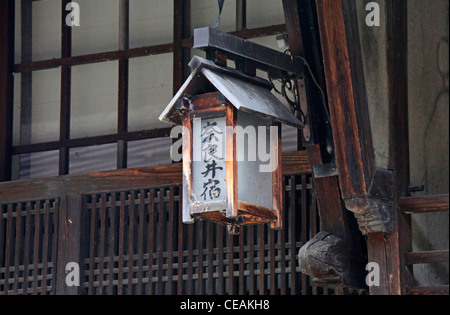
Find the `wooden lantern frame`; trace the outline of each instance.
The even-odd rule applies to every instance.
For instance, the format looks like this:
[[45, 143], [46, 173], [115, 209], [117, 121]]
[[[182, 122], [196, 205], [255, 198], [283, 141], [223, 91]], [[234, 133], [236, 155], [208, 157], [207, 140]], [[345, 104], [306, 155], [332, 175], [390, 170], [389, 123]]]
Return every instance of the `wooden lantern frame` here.
[[199, 118], [203, 119], [225, 117], [226, 125], [234, 129], [238, 124], [238, 110], [219, 92], [213, 92], [193, 96], [190, 102], [190, 106], [185, 106], [186, 110], [182, 119], [184, 129], [183, 138], [183, 223], [193, 223], [196, 218], [209, 220], [228, 225], [231, 232], [236, 231], [236, 226], [254, 224], [269, 223], [273, 229], [281, 229], [283, 225], [282, 173], [281, 158], [282, 151], [281, 140], [281, 125], [278, 121], [271, 124], [278, 127], [278, 143], [272, 143], [272, 152], [279, 161], [277, 169], [272, 174], [273, 207], [270, 209], [239, 200], [238, 189], [237, 136], [235, 132], [225, 134], [226, 148], [226, 178], [227, 196], [222, 208], [215, 206], [213, 210], [207, 210], [207, 203], [202, 209], [195, 209], [192, 203], [193, 197], [193, 177], [192, 173], [193, 159], [193, 118]]

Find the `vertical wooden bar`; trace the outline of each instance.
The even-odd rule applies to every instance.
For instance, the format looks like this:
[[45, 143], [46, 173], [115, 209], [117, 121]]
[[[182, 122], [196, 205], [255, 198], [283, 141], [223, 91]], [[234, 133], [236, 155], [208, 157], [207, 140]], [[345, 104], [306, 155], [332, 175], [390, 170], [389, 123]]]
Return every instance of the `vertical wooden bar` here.
[[18, 202], [16, 209], [16, 219], [15, 234], [14, 257], [14, 280], [15, 278], [13, 290], [15, 296], [16, 295], [18, 294], [19, 276], [19, 268], [22, 254], [21, 243], [21, 239], [22, 233], [21, 229], [22, 211], [22, 204]]
[[14, 40], [15, 34], [14, 30], [15, 24], [15, 0], [7, 0], [5, 1], [0, 1], [0, 182], [11, 180], [12, 160], [13, 122], [13, 111], [14, 89], [13, 71], [14, 59]]
[[[4, 212], [6, 208], [6, 205], [0, 204], [0, 244], [5, 244], [5, 238], [4, 229], [5, 231], [4, 224]], [[2, 246], [0, 249], [0, 267], [3, 267], [4, 265], [4, 250], [5, 250]]]
[[[87, 220], [86, 213], [83, 209], [82, 195], [71, 195], [61, 198], [60, 207], [58, 238], [58, 259], [57, 268], [58, 278], [56, 294], [61, 295], [76, 295], [80, 294], [83, 287], [82, 279], [80, 279], [80, 287], [68, 287], [65, 282], [66, 274], [66, 265], [71, 262], [79, 263], [81, 274], [83, 271], [82, 256], [81, 252], [82, 246], [82, 237], [81, 228], [83, 223]], [[37, 204], [36, 209], [40, 208]]]
[[271, 229], [269, 232], [270, 246], [270, 295], [275, 295], [276, 293], [276, 258], [275, 237], [275, 231]]
[[[124, 56], [119, 58], [119, 72], [118, 95], [118, 133], [121, 134], [128, 132], [128, 105], [129, 83], [129, 62], [128, 57]], [[119, 50], [123, 51], [129, 49], [129, 0], [119, 0]], [[119, 140], [117, 150], [117, 169], [123, 169], [127, 168], [127, 142], [124, 140]]]
[[88, 294], [93, 295], [95, 291], [94, 285], [95, 281], [94, 270], [95, 272], [95, 260], [97, 244], [97, 213], [96, 196], [95, 194], [91, 196], [91, 212], [90, 237], [89, 260], [89, 275]]
[[213, 222], [209, 221], [206, 223], [207, 225], [206, 240], [208, 251], [208, 260], [207, 258], [208, 264], [207, 266], [208, 270], [208, 290], [207, 294], [209, 295], [213, 295], [215, 290], [214, 289], [214, 277], [213, 279], [214, 271], [213, 259], [214, 257], [213, 249], [214, 235], [214, 229]]
[[259, 249], [260, 253], [259, 260], [259, 293], [260, 295], [264, 295], [266, 294], [265, 289], [265, 230], [265, 225], [260, 225], [258, 226], [259, 232]]
[[245, 0], [236, 0], [236, 31], [239, 31], [244, 29], [247, 28], [247, 1]]
[[119, 224], [119, 239], [118, 260], [119, 258], [118, 265], [118, 295], [124, 294], [124, 280], [123, 276], [124, 272], [124, 240], [125, 220], [126, 204], [126, 200], [125, 192], [120, 192], [120, 201]]
[[154, 234], [155, 230], [154, 223], [156, 211], [155, 208], [155, 190], [151, 188], [149, 196], [150, 200], [149, 209], [149, 217], [148, 240], [148, 247], [149, 259], [148, 266], [149, 270], [148, 275], [149, 280], [148, 289], [148, 295], [154, 295], [153, 286], [153, 263], [154, 241]]
[[[308, 209], [307, 204], [307, 186], [306, 175], [302, 175], [301, 178], [301, 240], [302, 244], [306, 244], [307, 242], [307, 231], [308, 233], [307, 214]], [[301, 276], [302, 295], [307, 295], [309, 294], [308, 285], [308, 279], [307, 275], [303, 274]]]
[[234, 295], [235, 290], [234, 285], [234, 235], [230, 234], [228, 236], [228, 252], [229, 250], [228, 259], [228, 295]]
[[133, 277], [134, 255], [134, 238], [135, 216], [135, 191], [131, 191], [129, 195], [130, 196], [129, 201], [129, 208], [128, 239], [128, 245], [127, 243], [128, 251], [128, 289], [127, 294], [132, 295], [134, 290], [133, 289], [133, 282], [132, 284]]
[[187, 267], [188, 273], [188, 282], [187, 280], [188, 295], [192, 295], [194, 293], [193, 288], [194, 290], [193, 279], [193, 244], [194, 236], [193, 238], [194, 230], [194, 224], [193, 226], [192, 224], [188, 226], [188, 237], [187, 239], [189, 243], [188, 244], [188, 265], [187, 263], [188, 269]]
[[204, 221], [202, 220], [197, 223], [198, 225], [197, 229], [198, 233], [198, 239], [197, 244], [198, 254], [197, 258], [198, 264], [198, 294], [203, 296], [204, 292], [204, 276], [203, 272], [204, 266], [204, 253], [203, 249], [204, 229]]
[[224, 267], [224, 230], [225, 229], [222, 225], [218, 225], [217, 228], [216, 246], [218, 249], [218, 294], [220, 295], [224, 295], [225, 293], [224, 272], [225, 272]]
[[39, 243], [40, 238], [41, 220], [40, 221], [41, 211], [41, 207], [40, 202], [36, 202], [34, 205], [35, 218], [34, 223], [35, 221], [34, 232], [33, 257], [33, 289], [32, 293], [33, 295], [37, 295], [38, 291], [39, 257], [40, 249], [40, 241]]
[[117, 218], [116, 193], [113, 193], [112, 192], [111, 197], [109, 213], [110, 219], [109, 242], [109, 278], [108, 295], [112, 295], [114, 291], [114, 275], [115, 259], [116, 253], [115, 255], [116, 243], [117, 238], [116, 235], [121, 232], [118, 230], [118, 226], [116, 218]]
[[184, 289], [184, 282], [183, 277], [184, 273], [184, 269], [183, 265], [184, 261], [184, 228], [182, 220], [182, 210], [183, 212], [182, 205], [183, 195], [182, 187], [180, 187], [179, 191], [178, 212], [178, 220], [177, 218], [178, 226], [178, 276], [177, 291], [177, 295], [182, 295], [184, 292], [183, 287]]
[[145, 221], [144, 217], [145, 203], [145, 190], [140, 190], [139, 195], [139, 213], [138, 236], [138, 269], [137, 276], [138, 280], [137, 285], [137, 290], [136, 295], [143, 295], [143, 280], [142, 282], [143, 274], [143, 266], [144, 244], [144, 229]]
[[[67, 65], [61, 65], [61, 72], [60, 115], [60, 141], [70, 140], [71, 110], [71, 67]], [[62, 15], [61, 14], [62, 19], [61, 23], [62, 27], [61, 54], [61, 58], [66, 58], [71, 57], [72, 51], [72, 33], [71, 26], [67, 25], [65, 20], [67, 15], [66, 6], [72, 0], [62, 0], [62, 9], [61, 7]], [[61, 146], [59, 153], [59, 175], [64, 175], [69, 174], [69, 161], [70, 149], [65, 146]]]
[[13, 226], [12, 221], [13, 204], [9, 203], [7, 207], [6, 227], [6, 231], [5, 254], [5, 274], [4, 278], [5, 284], [5, 290], [6, 295], [8, 295], [10, 290], [9, 291], [10, 285], [9, 286], [10, 279], [10, 267], [11, 255], [12, 239], [13, 239], [12, 235], [13, 231], [12, 232]]
[[42, 276], [43, 274], [42, 287], [42, 293], [43, 295], [47, 294], [47, 288], [48, 266], [48, 256], [50, 239], [49, 239], [50, 217], [50, 200], [46, 200], [44, 204], [44, 227], [43, 248], [42, 259], [43, 269]]
[[166, 240], [166, 235], [165, 230], [166, 224], [165, 207], [165, 203], [164, 199], [165, 195], [165, 189], [160, 187], [159, 192], [159, 209], [158, 232], [157, 244], [158, 252], [158, 294], [161, 295], [165, 294], [164, 290], [163, 273], [164, 273], [163, 268], [163, 263], [164, 259], [163, 257]]
[[226, 176], [227, 180], [226, 184], [227, 188], [227, 207], [226, 216], [229, 218], [233, 218], [237, 217], [238, 213], [238, 191], [237, 158], [237, 136], [235, 132], [234, 134], [234, 129], [237, 124], [237, 113], [235, 108], [229, 103], [226, 108], [226, 128], [227, 126], [226, 135]]
[[256, 294], [255, 281], [255, 226], [251, 224], [248, 228], [249, 237], [248, 235], [249, 257], [249, 295], [254, 295]]
[[296, 181], [296, 176], [290, 176], [290, 188], [289, 197], [291, 206], [289, 210], [289, 234], [290, 250], [291, 270], [290, 275], [291, 291], [291, 295], [297, 295], [297, 275], [296, 271], [297, 261], [296, 235], [296, 214], [298, 205], [297, 204]]
[[106, 194], [102, 193], [100, 199], [100, 229], [99, 252], [99, 262], [98, 266], [99, 276], [98, 275], [99, 281], [99, 287], [98, 294], [103, 295], [105, 290], [104, 289], [105, 283], [104, 279], [105, 261], [105, 248], [106, 228], [107, 224], [106, 219]]
[[[24, 294], [28, 294], [29, 278], [29, 261], [30, 253], [31, 231], [31, 210], [32, 210], [30, 200], [26, 204], [25, 229], [24, 252], [24, 262], [23, 260], [24, 268], [24, 283], [23, 281]], [[56, 270], [56, 259], [52, 259], [53, 265], [53, 270]], [[55, 273], [53, 276], [53, 287], [56, 287]], [[0, 235], [2, 235], [1, 228], [1, 224], [2, 216], [0, 216]], [[56, 227], [54, 233], [57, 237], [57, 230]], [[0, 238], [0, 243], [2, 243], [1, 236]], [[54, 243], [56, 247], [56, 240]], [[56, 252], [56, 249], [53, 250]], [[0, 213], [1, 215], [1, 210]], [[1, 258], [0, 261], [1, 263]]]
[[[20, 145], [24, 145], [31, 144], [32, 116], [32, 71], [28, 71], [21, 74], [21, 87], [20, 91], [21, 95], [20, 100]], [[32, 62], [32, 0], [21, 1], [21, 63], [28, 63]], [[30, 172], [30, 154], [20, 155], [19, 178], [29, 178]]]
[[[396, 191], [395, 195], [396, 201], [409, 195], [410, 173], [409, 134], [408, 109], [408, 15], [408, 1], [397, 1], [389, 0], [386, 2], [387, 14], [386, 23], [388, 47], [387, 60], [389, 107], [389, 163], [395, 170]], [[390, 294], [405, 295], [407, 287], [412, 285], [412, 266], [405, 266], [404, 253], [412, 251], [412, 217], [399, 211], [395, 211], [395, 233], [387, 239], [387, 254], [398, 253], [391, 256], [392, 263], [388, 273], [394, 275], [394, 281], [389, 281]]]
[[[54, 207], [52, 223], [53, 224], [53, 228], [52, 251], [51, 257], [52, 265], [52, 294], [56, 296], [57, 278], [57, 268], [58, 240], [59, 222], [59, 218], [60, 200], [58, 197], [54, 202]], [[28, 219], [28, 202], [27, 204], [27, 221]], [[25, 269], [24, 274], [25, 276], [27, 273], [27, 269]], [[26, 235], [30, 231], [26, 230]], [[25, 250], [27, 256], [28, 250]], [[27, 227], [28, 230], [28, 224]], [[25, 281], [24, 284], [25, 287]]]
[[239, 236], [239, 287], [238, 294], [240, 295], [244, 295], [245, 291], [245, 278], [244, 274], [245, 266], [244, 260], [245, 256], [244, 250], [245, 242], [245, 228], [241, 228], [241, 230]]
[[167, 245], [167, 255], [168, 253], [167, 266], [168, 270], [167, 274], [168, 278], [167, 287], [167, 293], [172, 296], [173, 292], [173, 254], [174, 236], [175, 238], [174, 231], [174, 210], [175, 212], [174, 205], [174, 188], [170, 186], [169, 191], [169, 204], [168, 213], [169, 217], [167, 223], [168, 223], [167, 240], [168, 244]]

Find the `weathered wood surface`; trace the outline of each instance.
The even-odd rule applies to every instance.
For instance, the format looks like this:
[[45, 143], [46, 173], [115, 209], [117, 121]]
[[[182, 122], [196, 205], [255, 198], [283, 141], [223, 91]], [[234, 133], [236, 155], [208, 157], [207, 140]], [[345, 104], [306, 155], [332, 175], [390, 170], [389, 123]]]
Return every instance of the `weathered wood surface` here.
[[420, 264], [436, 263], [443, 262], [449, 262], [449, 250], [434, 250], [436, 251], [431, 251], [413, 252], [405, 253], [405, 264], [409, 265]]
[[431, 287], [416, 287], [408, 288], [406, 292], [407, 295], [449, 295], [449, 285], [441, 285], [443, 286]]
[[[104, 192], [123, 189], [135, 189], [164, 186], [169, 185], [177, 185], [182, 183], [182, 164], [172, 164], [160, 166], [91, 173], [83, 175], [70, 175], [0, 183], [0, 203], [35, 200], [45, 198], [57, 197], [70, 194], [85, 194], [99, 192]], [[305, 151], [283, 153], [282, 162], [283, 175], [293, 175], [310, 174], [312, 170], [307, 160], [307, 156]]]
[[445, 195], [432, 196], [418, 197], [414, 197], [400, 198], [398, 206], [399, 204], [400, 211], [407, 214], [428, 213], [434, 212], [449, 211], [449, 194]]

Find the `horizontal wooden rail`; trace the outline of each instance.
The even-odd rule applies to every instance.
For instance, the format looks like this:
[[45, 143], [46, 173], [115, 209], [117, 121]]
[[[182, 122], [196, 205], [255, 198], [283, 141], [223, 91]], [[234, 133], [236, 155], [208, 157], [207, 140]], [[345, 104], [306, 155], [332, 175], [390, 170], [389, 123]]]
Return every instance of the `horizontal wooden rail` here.
[[[57, 58], [14, 65], [13, 72], [18, 73], [55, 68], [56, 68], [62, 65], [74, 66], [79, 65], [109, 61], [118, 60], [122, 58], [131, 58], [147, 56], [173, 52], [173, 43], [168, 43], [159, 45], [140, 47], [122, 51], [114, 51], [90, 54], [64, 58]], [[284, 24], [270, 26], [251, 29], [246, 29], [230, 33], [234, 35], [246, 39], [280, 34], [286, 31], [286, 25]], [[189, 48], [193, 46], [193, 38], [182, 40], [182, 48]]]
[[170, 134], [171, 128], [164, 128], [162, 129], [153, 129], [134, 132], [129, 132], [120, 134], [106, 135], [58, 141], [19, 146], [13, 147], [12, 152], [13, 155], [42, 152], [57, 150], [63, 147], [68, 148], [76, 148], [96, 145], [100, 145], [114, 143], [121, 140], [128, 141], [133, 141], [168, 137]]
[[434, 251], [430, 251], [416, 252], [406, 253], [405, 256], [405, 264], [409, 265], [420, 264], [436, 263], [443, 262], [449, 262], [449, 250], [438, 250]]
[[[94, 193], [134, 189], [143, 189], [147, 188], [182, 184], [182, 164], [172, 164], [161, 166], [99, 172], [83, 175], [70, 175], [55, 177], [25, 180], [0, 183], [0, 203], [20, 202], [32, 200], [38, 200], [48, 198], [54, 198], [65, 195], [76, 194], [90, 194]], [[282, 163], [283, 175], [291, 175], [312, 174], [312, 169], [309, 163], [306, 151], [297, 151], [293, 152], [285, 152], [282, 156]]]
[[404, 213], [409, 214], [427, 213], [436, 212], [449, 211], [449, 194], [445, 195], [432, 196], [418, 197], [412, 197], [404, 198], [400, 199], [399, 204], [400, 211]]
[[429, 287], [415, 287], [407, 289], [407, 295], [448, 295], [449, 293], [449, 285], [441, 285], [443, 286]]

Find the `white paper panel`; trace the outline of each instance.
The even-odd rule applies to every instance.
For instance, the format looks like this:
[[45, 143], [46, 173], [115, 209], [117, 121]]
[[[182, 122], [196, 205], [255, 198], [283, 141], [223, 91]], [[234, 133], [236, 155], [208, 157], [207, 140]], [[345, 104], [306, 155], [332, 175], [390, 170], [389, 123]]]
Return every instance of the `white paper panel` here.
[[134, 131], [169, 127], [169, 125], [161, 122], [158, 118], [172, 98], [173, 92], [172, 84], [173, 72], [173, 54], [164, 54], [130, 59], [129, 92], [129, 131]]
[[45, 70], [33, 71], [32, 80], [32, 132], [31, 143], [39, 143], [59, 140], [59, 134], [60, 128], [59, 124], [60, 116], [60, 68]]
[[161, 0], [132, 0], [130, 3], [130, 47], [132, 48], [145, 46], [172, 43], [173, 39], [173, 1]]
[[72, 101], [71, 108], [71, 139], [79, 138], [117, 133], [118, 81], [118, 61], [113, 61], [72, 67], [72, 88], [71, 97]]
[[283, 9], [282, 0], [247, 0], [247, 28], [253, 28], [262, 27], [272, 25], [284, 24], [285, 22]]
[[43, 1], [34, 1], [32, 5], [32, 49], [33, 61], [44, 60], [61, 57], [60, 51], [61, 49], [61, 1], [45, 0]]
[[76, 0], [80, 7], [80, 26], [76, 26], [72, 27], [72, 52], [73, 56], [100, 52], [114, 51], [118, 49], [119, 33], [118, 4], [118, 0]]

